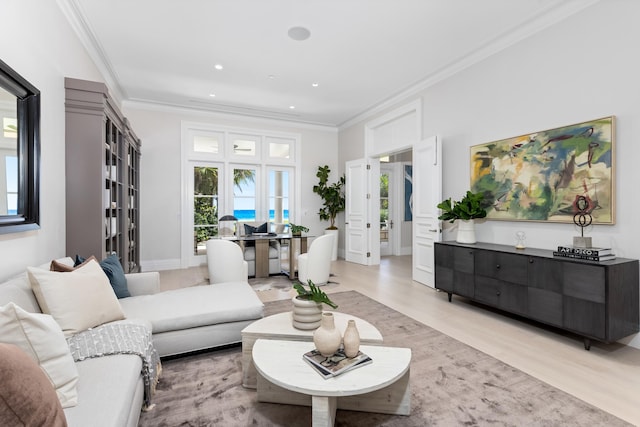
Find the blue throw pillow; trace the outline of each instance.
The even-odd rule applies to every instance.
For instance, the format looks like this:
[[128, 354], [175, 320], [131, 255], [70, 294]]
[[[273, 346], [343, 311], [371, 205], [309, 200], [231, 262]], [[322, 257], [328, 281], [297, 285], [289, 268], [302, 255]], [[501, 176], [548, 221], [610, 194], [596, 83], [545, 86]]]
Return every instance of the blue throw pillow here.
[[[116, 254], [112, 254], [99, 263], [101, 267], [107, 276], [114, 291], [118, 299], [131, 296], [127, 284], [125, 273]], [[76, 254], [74, 265], [75, 268], [87, 260], [86, 258]]]
[[117, 255], [112, 254], [99, 263], [100, 265], [107, 276], [118, 299], [123, 298], [132, 296], [128, 290], [125, 274]]

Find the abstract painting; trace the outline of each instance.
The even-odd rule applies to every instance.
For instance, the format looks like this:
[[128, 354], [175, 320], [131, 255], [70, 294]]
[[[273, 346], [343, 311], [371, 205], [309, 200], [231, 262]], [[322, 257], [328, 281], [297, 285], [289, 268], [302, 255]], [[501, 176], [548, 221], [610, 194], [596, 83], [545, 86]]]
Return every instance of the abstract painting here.
[[412, 184], [412, 165], [404, 165], [404, 221], [412, 221]]
[[615, 118], [611, 116], [604, 118], [478, 145], [471, 147], [471, 191], [484, 193], [491, 204], [487, 209], [487, 219], [518, 221], [546, 221], [571, 223], [578, 210], [576, 203], [582, 195], [588, 202], [587, 212], [592, 215], [594, 224], [615, 224], [614, 195], [614, 148]]

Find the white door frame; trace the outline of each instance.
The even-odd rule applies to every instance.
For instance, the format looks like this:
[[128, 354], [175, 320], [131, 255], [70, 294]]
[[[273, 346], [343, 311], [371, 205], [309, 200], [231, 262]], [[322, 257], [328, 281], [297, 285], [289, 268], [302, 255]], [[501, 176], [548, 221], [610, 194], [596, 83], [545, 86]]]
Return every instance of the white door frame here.
[[[365, 161], [379, 163], [380, 156], [390, 153], [412, 150], [414, 145], [422, 140], [422, 100], [418, 98], [365, 124]], [[368, 243], [370, 252], [369, 265], [379, 265], [380, 255], [379, 232], [376, 237], [371, 238]], [[369, 222], [379, 222], [379, 203], [377, 198], [374, 203], [369, 203], [370, 207], [367, 217]], [[377, 188], [379, 194], [379, 176], [370, 174], [369, 183], [369, 188]], [[371, 194], [372, 199], [375, 194]]]

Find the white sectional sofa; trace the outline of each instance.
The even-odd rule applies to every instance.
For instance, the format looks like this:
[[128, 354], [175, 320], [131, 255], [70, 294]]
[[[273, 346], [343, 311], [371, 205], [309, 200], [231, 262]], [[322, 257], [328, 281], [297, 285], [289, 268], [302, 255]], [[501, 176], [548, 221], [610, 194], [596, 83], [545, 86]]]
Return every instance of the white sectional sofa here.
[[[159, 273], [153, 272], [126, 275], [130, 297], [118, 300], [126, 319], [118, 321], [145, 325], [152, 330], [154, 344], [160, 356], [175, 355], [240, 342], [242, 329], [255, 320], [263, 317], [263, 305], [247, 282], [221, 283], [160, 292]], [[143, 401], [143, 382], [141, 374], [141, 358], [134, 355], [116, 355], [83, 360], [75, 363], [78, 373], [77, 387], [78, 405], [63, 409], [69, 426], [116, 427], [137, 426]], [[28, 313], [42, 313], [31, 287], [27, 272], [0, 284], [0, 307], [12, 302]], [[62, 261], [73, 266], [73, 260], [66, 258]], [[48, 264], [40, 267], [48, 269]]]

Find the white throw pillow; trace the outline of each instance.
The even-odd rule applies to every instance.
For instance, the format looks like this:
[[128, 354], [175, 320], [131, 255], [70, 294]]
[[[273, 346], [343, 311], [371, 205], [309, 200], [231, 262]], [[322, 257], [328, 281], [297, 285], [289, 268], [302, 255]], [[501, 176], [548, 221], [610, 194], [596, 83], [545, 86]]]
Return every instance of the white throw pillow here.
[[71, 336], [81, 331], [112, 321], [124, 319], [125, 317], [115, 294], [106, 275], [97, 261], [93, 260], [71, 272], [56, 272], [28, 267], [28, 273], [33, 291], [43, 312], [51, 315], [57, 321], [65, 336]]
[[78, 379], [78, 372], [65, 338], [59, 326], [53, 318], [49, 315], [38, 313], [29, 313], [13, 303], [8, 303], [7, 305], [0, 307], [0, 341], [18, 346], [33, 358], [44, 372], [54, 387], [63, 408], [78, 405], [78, 396], [76, 387]]

